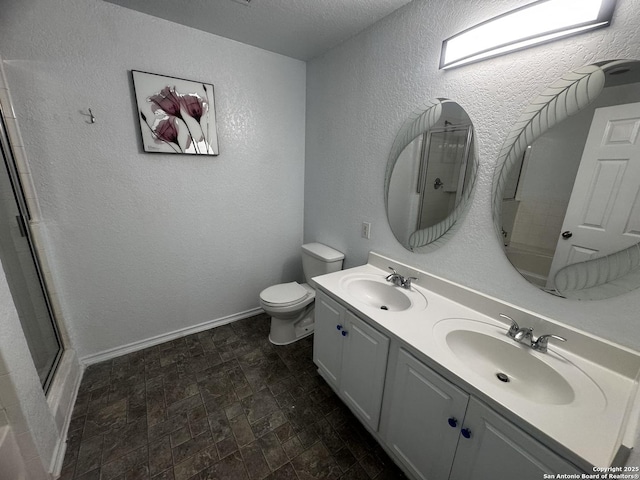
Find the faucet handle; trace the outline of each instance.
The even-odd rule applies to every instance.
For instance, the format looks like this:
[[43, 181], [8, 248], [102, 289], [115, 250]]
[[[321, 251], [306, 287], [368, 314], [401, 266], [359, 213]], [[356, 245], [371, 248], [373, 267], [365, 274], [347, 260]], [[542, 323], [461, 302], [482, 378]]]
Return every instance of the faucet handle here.
[[562, 342], [566, 342], [568, 340], [565, 338], [557, 335], [551, 334], [546, 334], [541, 336], [532, 344], [532, 348], [543, 353], [547, 352], [549, 339], [552, 338]]
[[507, 333], [508, 337], [514, 338], [520, 329], [520, 328], [516, 321], [514, 320], [509, 316], [505, 314], [500, 313], [499, 316], [511, 322], [511, 325]]
[[407, 277], [406, 279], [405, 277], [402, 283], [402, 287], [406, 289], [410, 289], [412, 285], [412, 281], [414, 280], [418, 280], [418, 278], [416, 277]]
[[393, 281], [394, 278], [398, 275], [396, 271], [393, 267], [389, 266], [388, 269], [389, 269], [393, 272], [386, 277], [386, 281]]

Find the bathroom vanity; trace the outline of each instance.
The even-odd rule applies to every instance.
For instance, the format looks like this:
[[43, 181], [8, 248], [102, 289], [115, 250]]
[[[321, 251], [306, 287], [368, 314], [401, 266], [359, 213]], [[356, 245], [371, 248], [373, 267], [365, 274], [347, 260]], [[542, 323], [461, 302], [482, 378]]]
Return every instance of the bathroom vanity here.
[[[321, 375], [410, 478], [442, 480], [497, 479], [541, 480], [545, 474], [594, 474], [600, 469], [624, 464], [636, 433], [638, 412], [636, 401], [640, 356], [635, 352], [413, 268], [372, 252], [366, 265], [313, 278], [317, 285], [314, 360]], [[535, 335], [552, 334], [568, 339], [564, 344], [551, 338], [547, 352], [540, 352], [505, 335], [511, 326], [500, 314], [509, 315], [522, 327], [533, 327]], [[385, 281], [392, 267], [405, 278], [416, 277], [409, 289]]]

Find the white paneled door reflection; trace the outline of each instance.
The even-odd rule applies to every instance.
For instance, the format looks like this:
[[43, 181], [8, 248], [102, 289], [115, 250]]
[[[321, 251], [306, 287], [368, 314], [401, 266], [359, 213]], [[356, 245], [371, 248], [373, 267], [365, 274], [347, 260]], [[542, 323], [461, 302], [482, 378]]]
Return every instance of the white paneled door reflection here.
[[640, 242], [640, 102], [596, 109], [577, 174], [553, 260], [547, 286], [552, 287], [552, 280], [558, 270], [567, 265], [615, 253]]

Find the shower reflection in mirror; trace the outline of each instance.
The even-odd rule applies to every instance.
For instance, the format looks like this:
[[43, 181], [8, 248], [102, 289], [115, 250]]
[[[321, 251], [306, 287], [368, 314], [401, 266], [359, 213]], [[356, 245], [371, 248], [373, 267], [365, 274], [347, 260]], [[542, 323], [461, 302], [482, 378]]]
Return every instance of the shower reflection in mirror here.
[[392, 151], [387, 196], [387, 210], [390, 226], [397, 239], [405, 248], [414, 251], [441, 239], [454, 223], [467, 202], [475, 173], [473, 126], [467, 114], [457, 103], [449, 100], [438, 100], [412, 123], [400, 130], [396, 143], [407, 134], [406, 146], [396, 149], [400, 152], [395, 158]]
[[468, 162], [472, 131], [471, 125], [453, 125], [450, 121], [445, 121], [445, 128], [432, 129], [416, 139], [421, 145], [419, 161], [414, 163], [418, 166], [416, 197], [418, 207], [417, 224], [414, 230], [420, 230], [436, 224], [444, 220], [459, 201], [464, 190]]

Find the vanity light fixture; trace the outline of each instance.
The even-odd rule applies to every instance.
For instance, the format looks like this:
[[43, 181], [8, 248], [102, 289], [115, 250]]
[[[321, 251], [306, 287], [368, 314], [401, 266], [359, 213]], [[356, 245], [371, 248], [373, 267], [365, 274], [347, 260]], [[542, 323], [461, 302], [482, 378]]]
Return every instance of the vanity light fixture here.
[[472, 27], [443, 41], [440, 63], [440, 69], [452, 68], [486, 59], [579, 33], [605, 27], [610, 24], [615, 5], [615, 0], [539, 0], [501, 15]]

